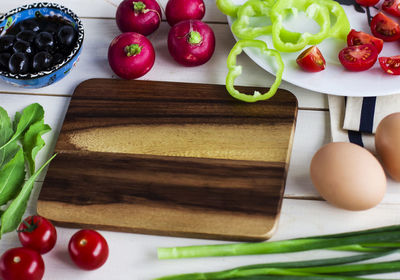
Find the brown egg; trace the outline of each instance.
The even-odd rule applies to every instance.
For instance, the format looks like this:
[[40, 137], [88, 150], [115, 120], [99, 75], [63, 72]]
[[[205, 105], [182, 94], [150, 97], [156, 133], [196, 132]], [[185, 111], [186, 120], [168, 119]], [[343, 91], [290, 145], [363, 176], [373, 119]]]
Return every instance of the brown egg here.
[[376, 150], [381, 160], [384, 167], [391, 177], [396, 181], [400, 181], [400, 113], [394, 113], [385, 117], [379, 124], [376, 131], [375, 138], [375, 144]]
[[322, 147], [314, 156], [311, 162], [310, 169], [310, 173], [313, 184], [324, 199], [335, 206], [349, 210], [365, 210], [374, 207], [383, 199], [386, 189], [386, 177], [383, 168], [375, 157], [367, 150], [357, 145], [350, 143], [337, 142], [330, 143]]

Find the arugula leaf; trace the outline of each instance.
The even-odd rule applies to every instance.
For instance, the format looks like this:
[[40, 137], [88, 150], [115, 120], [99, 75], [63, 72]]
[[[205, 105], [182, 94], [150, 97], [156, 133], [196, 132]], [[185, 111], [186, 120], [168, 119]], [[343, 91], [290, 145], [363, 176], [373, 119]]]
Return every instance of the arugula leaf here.
[[15, 115], [13, 123], [13, 130], [16, 131], [18, 124], [21, 118], [21, 114], [22, 115], [20, 112], [16, 112]]
[[44, 147], [45, 143], [41, 136], [51, 130], [50, 126], [44, 123], [43, 119], [31, 125], [25, 134], [22, 141], [23, 148], [26, 159], [29, 165], [31, 175], [35, 172], [35, 158], [38, 152]]
[[[10, 119], [7, 112], [1, 107], [0, 108], [0, 146], [4, 145], [11, 137], [14, 132], [11, 123]], [[0, 167], [5, 163], [7, 162], [15, 155], [16, 151], [13, 153], [11, 152], [15, 149], [13, 148], [9, 149], [11, 150], [0, 149]]]
[[23, 152], [20, 147], [18, 151], [15, 155], [14, 158], [7, 163], [0, 171], [0, 206], [6, 203], [10, 200], [14, 198], [20, 190], [20, 188], [25, 178], [25, 165]]
[[44, 117], [44, 112], [43, 108], [40, 104], [36, 103], [30, 105], [23, 110], [22, 114], [16, 114], [16, 120], [19, 122], [14, 121], [14, 126], [15, 132], [13, 136], [4, 144], [0, 147], [0, 150], [3, 149], [12, 142], [20, 137], [26, 130], [31, 125], [36, 122], [43, 119]]
[[5, 233], [13, 231], [17, 228], [22, 219], [24, 213], [25, 213], [30, 196], [36, 179], [43, 170], [51, 161], [56, 155], [56, 153], [32, 175], [23, 185], [21, 190], [16, 198], [11, 202], [10, 206], [6, 209], [1, 217], [0, 238]]

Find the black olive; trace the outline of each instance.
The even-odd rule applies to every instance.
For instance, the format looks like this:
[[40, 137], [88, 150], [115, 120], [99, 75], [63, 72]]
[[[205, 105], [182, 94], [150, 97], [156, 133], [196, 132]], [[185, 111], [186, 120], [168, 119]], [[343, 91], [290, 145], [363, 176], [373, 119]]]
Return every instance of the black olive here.
[[55, 53], [53, 56], [53, 63], [54, 65], [57, 64], [61, 63], [64, 59], [64, 56], [60, 53]]
[[58, 32], [59, 24], [55, 23], [56, 22], [52, 22], [48, 21], [50, 22], [45, 22], [42, 27], [42, 31], [48, 32], [52, 34], [54, 36], [56, 36], [57, 32]]
[[36, 54], [35, 55], [33, 59], [32, 65], [35, 72], [38, 72], [44, 70], [48, 68], [52, 65], [52, 62], [53, 58], [51, 54], [47, 52], [43, 51]]
[[31, 30], [35, 32], [38, 32], [40, 30], [40, 26], [38, 22], [34, 19], [28, 19], [23, 21], [22, 21], [19, 26], [21, 30]]
[[21, 31], [16, 35], [16, 39], [18, 40], [22, 40], [31, 43], [33, 42], [36, 36], [36, 33], [34, 31], [30, 30], [25, 30]]
[[8, 66], [9, 60], [11, 56], [11, 54], [9, 53], [0, 53], [0, 70], [4, 71], [8, 71]]
[[15, 36], [13, 35], [5, 35], [1, 37], [0, 38], [0, 52], [11, 51], [15, 40]]
[[19, 40], [20, 41], [16, 41], [13, 47], [14, 54], [15, 53], [19, 52], [23, 53], [32, 54], [33, 52], [32, 48], [30, 43], [25, 41]]
[[60, 43], [65, 46], [71, 46], [74, 44], [76, 35], [76, 31], [75, 30], [72, 26], [68, 25], [63, 25], [59, 30], [57, 34], [57, 37]]
[[35, 41], [35, 46], [36, 46], [38, 50], [43, 50], [47, 51], [51, 49], [54, 45], [54, 39], [51, 33], [47, 32], [40, 32], [35, 38], [34, 43]]
[[18, 74], [24, 74], [28, 72], [29, 68], [29, 58], [27, 54], [23, 53], [15, 53], [10, 57], [9, 61], [9, 65], [8, 66], [11, 73]]

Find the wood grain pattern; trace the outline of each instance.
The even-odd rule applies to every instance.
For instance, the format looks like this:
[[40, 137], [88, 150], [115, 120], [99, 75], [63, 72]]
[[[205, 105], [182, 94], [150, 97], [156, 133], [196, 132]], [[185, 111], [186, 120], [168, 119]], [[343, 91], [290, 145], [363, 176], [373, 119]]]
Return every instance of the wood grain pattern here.
[[[50, 165], [38, 202], [38, 213], [53, 220], [59, 225], [78, 226], [90, 226], [95, 228], [167, 235], [238, 240], [257, 240], [269, 238], [275, 228], [279, 214], [286, 177], [297, 112], [297, 100], [291, 93], [281, 90], [271, 101], [246, 104], [233, 99], [226, 93], [224, 86], [197, 84], [95, 79], [86, 81], [77, 88], [72, 98], [56, 148], [58, 155]], [[249, 91], [254, 89], [242, 88], [241, 90]]]

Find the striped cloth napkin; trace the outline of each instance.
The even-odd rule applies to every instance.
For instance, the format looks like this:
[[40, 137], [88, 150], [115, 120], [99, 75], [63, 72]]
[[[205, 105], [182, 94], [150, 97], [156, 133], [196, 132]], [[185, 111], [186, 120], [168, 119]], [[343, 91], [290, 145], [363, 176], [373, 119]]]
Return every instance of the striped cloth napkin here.
[[395, 112], [400, 112], [400, 95], [394, 95], [375, 97], [347, 97], [328, 95], [328, 102], [330, 114], [331, 131], [332, 141], [335, 142], [349, 142], [357, 144], [366, 148], [375, 154], [374, 134], [379, 123], [385, 116]]

